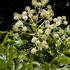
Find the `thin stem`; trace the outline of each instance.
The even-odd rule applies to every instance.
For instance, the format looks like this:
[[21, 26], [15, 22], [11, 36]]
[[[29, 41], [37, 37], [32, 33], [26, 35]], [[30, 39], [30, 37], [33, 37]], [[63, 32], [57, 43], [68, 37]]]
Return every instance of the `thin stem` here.
[[36, 23], [39, 23], [45, 18], [43, 18]]
[[[38, 18], [36, 21], [35, 33], [35, 37], [37, 34], [37, 24]], [[36, 16], [39, 16], [40, 9], [38, 9], [38, 15]]]

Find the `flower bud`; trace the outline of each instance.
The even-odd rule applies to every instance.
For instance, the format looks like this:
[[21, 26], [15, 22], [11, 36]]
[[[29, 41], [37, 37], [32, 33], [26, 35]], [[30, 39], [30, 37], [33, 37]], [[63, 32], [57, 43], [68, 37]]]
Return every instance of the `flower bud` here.
[[57, 33], [52, 36], [55, 38], [59, 38], [59, 35]]
[[26, 10], [25, 12], [24, 10], [22, 13], [23, 16], [26, 16], [27, 14]]
[[38, 20], [38, 16], [33, 16], [33, 20], [36, 21]]
[[38, 31], [39, 34], [43, 33], [43, 31], [44, 30], [40, 29]]
[[62, 16], [62, 19], [65, 20], [66, 20], [66, 16]]
[[50, 29], [46, 29], [45, 32], [47, 35], [50, 34], [51, 30]]
[[32, 48], [31, 51], [32, 54], [34, 54], [38, 51], [37, 50], [36, 48]]
[[64, 21], [63, 24], [66, 25], [69, 23], [66, 21]]
[[38, 39], [36, 42], [36, 45], [39, 45], [40, 43], [40, 41]]
[[26, 32], [27, 31], [27, 27], [25, 25], [22, 29], [22, 31]]
[[31, 41], [33, 42], [31, 43], [36, 43], [37, 39], [36, 37], [33, 37]]
[[26, 16], [21, 17], [25, 20], [24, 21], [28, 20], [28, 17]]

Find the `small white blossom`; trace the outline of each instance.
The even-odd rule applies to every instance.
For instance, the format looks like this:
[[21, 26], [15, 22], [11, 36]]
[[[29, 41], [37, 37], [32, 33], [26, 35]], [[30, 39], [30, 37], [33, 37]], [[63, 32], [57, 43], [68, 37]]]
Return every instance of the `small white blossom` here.
[[23, 16], [26, 16], [27, 14], [26, 10], [25, 12], [24, 10], [22, 13]]
[[44, 39], [41, 44], [43, 46], [45, 46], [47, 43]]
[[63, 24], [66, 25], [69, 23], [66, 21], [64, 21]]
[[16, 32], [14, 35], [15, 38], [18, 38], [19, 36], [18, 32], [17, 34]]
[[52, 29], [56, 28], [57, 27], [56, 24], [51, 24], [49, 28]]
[[21, 17], [21, 15], [17, 13], [14, 13], [14, 20], [19, 20]]
[[44, 24], [50, 24], [50, 21], [48, 20], [43, 21], [46, 23]]
[[48, 39], [47, 38], [47, 36], [46, 35], [42, 35], [41, 39], [44, 40]]
[[62, 24], [60, 23], [62, 22], [58, 21], [56, 22], [56, 26], [58, 26]]
[[49, 15], [50, 13], [51, 12], [47, 11], [46, 10], [45, 15]]
[[26, 16], [21, 17], [25, 20], [24, 21], [28, 20], [28, 17]]
[[50, 9], [53, 7], [51, 5], [47, 5], [47, 8]]
[[39, 34], [43, 33], [43, 31], [44, 30], [40, 29], [38, 31]]
[[33, 16], [33, 20], [36, 21], [38, 20], [38, 16], [34, 15], [36, 16]]
[[12, 27], [13, 30], [17, 31], [18, 29], [18, 27], [14, 25]]
[[33, 14], [31, 14], [27, 15], [31, 18], [33, 17]]
[[55, 18], [54, 17], [53, 22], [57, 22], [57, 18]]
[[33, 42], [31, 43], [36, 43], [37, 39], [36, 37], [33, 37], [31, 41]]
[[34, 54], [38, 51], [37, 50], [36, 48], [32, 48], [31, 51], [32, 54]]
[[40, 41], [38, 39], [36, 42], [36, 45], [39, 45], [40, 43]]
[[55, 38], [59, 38], [59, 35], [57, 33], [52, 36]]
[[59, 16], [58, 15], [57, 19], [60, 20], [63, 18]]
[[17, 27], [23, 26], [22, 20], [21, 22], [19, 19], [15, 25]]
[[27, 27], [25, 25], [22, 29], [22, 31], [26, 32], [27, 31]]
[[33, 10], [32, 8], [31, 13], [34, 14], [35, 12], [34, 8]]
[[37, 6], [41, 7], [41, 2], [39, 2], [38, 1]]
[[66, 20], [66, 16], [62, 16], [62, 19], [65, 20]]
[[46, 45], [45, 48], [48, 49], [48, 45]]
[[50, 29], [46, 29], [45, 32], [47, 35], [50, 34], [51, 30]]
[[25, 9], [25, 11], [30, 11], [30, 7], [28, 6], [26, 6]]
[[64, 40], [65, 39], [65, 35], [61, 36], [61, 39]]
[[53, 21], [51, 20], [54, 18], [50, 17], [48, 19], [49, 21]]
[[50, 28], [50, 24], [46, 24], [45, 26], [46, 28]]
[[60, 35], [64, 34], [64, 30], [62, 29], [59, 30], [59, 35]]

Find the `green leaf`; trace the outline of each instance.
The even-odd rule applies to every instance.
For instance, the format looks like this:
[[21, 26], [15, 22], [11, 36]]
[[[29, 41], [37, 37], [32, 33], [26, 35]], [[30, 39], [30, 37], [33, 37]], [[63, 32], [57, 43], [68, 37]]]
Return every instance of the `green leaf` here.
[[56, 46], [60, 46], [62, 42], [62, 40], [57, 40], [55, 44]]
[[32, 24], [31, 27], [34, 32], [35, 32], [35, 26], [36, 28], [35, 23], [33, 23], [31, 19], [29, 19], [29, 23]]
[[42, 65], [41, 63], [41, 67], [45, 70], [50, 70], [50, 68], [49, 63], [45, 62], [44, 61]]
[[37, 67], [35, 68], [33, 69], [35, 70], [42, 70], [38, 67]]
[[0, 68], [2, 68], [6, 70], [10, 70], [8, 67], [9, 64], [5, 61], [0, 59]]
[[51, 43], [53, 39], [51, 36], [47, 36], [47, 41], [48, 39]]
[[70, 35], [70, 25], [69, 25], [65, 28], [65, 32], [69, 35]]

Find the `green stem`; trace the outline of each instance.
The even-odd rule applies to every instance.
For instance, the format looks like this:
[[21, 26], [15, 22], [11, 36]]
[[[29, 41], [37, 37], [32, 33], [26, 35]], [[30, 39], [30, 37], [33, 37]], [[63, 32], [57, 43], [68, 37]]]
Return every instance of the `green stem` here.
[[[37, 29], [36, 31], [37, 27], [37, 23], [38, 19], [36, 21], [35, 33], [35, 37], [37, 34]], [[39, 16], [40, 8], [38, 10], [38, 15], [36, 16]]]

